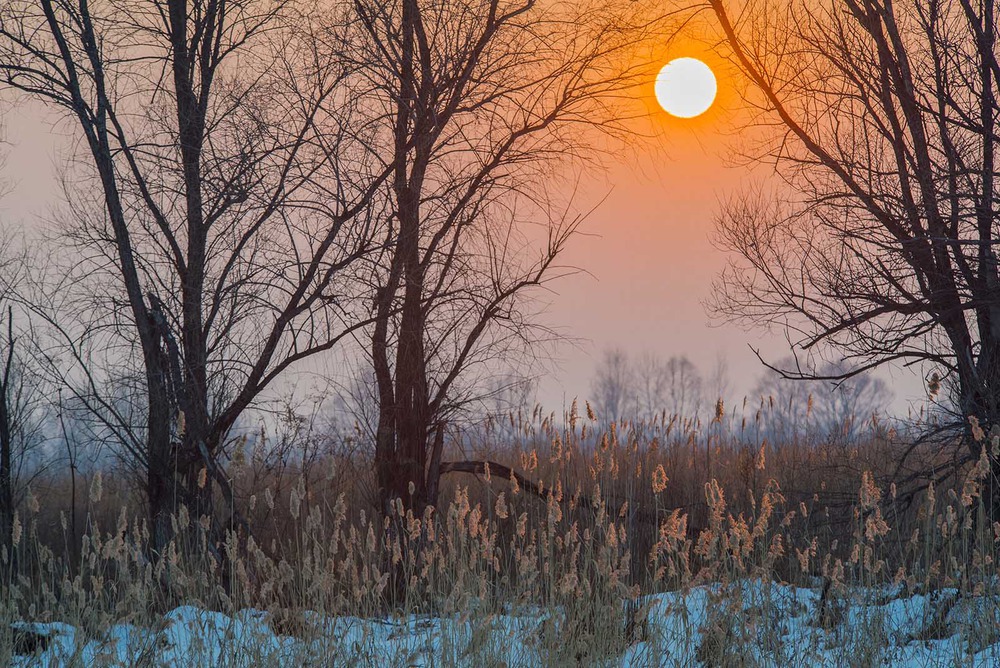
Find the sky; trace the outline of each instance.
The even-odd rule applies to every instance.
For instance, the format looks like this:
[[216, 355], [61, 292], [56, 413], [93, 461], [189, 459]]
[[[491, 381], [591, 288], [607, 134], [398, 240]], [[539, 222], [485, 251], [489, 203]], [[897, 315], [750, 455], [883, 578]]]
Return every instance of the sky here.
[[727, 261], [726, 255], [713, 244], [715, 216], [723, 200], [754, 182], [769, 178], [768, 169], [753, 169], [731, 157], [748, 119], [727, 64], [699, 39], [676, 39], [651, 56], [664, 64], [679, 57], [695, 57], [707, 62], [717, 75], [718, 93], [714, 104], [705, 114], [693, 119], [675, 119], [656, 104], [653, 80], [639, 93], [646, 117], [637, 129], [644, 134], [590, 186], [593, 194], [607, 197], [585, 222], [565, 258], [567, 264], [587, 270], [561, 281], [551, 302], [550, 319], [580, 341], [562, 346], [556, 372], [544, 378], [539, 391], [542, 404], [558, 408], [589, 392], [594, 371], [604, 351], [617, 347], [633, 356], [649, 351], [663, 358], [685, 354], [707, 377], [721, 358], [726, 361], [732, 400], [750, 391], [764, 369], [750, 347], [758, 348], [771, 360], [787, 355], [787, 346], [780, 334], [718, 321], [706, 309], [713, 282]]
[[[719, 96], [710, 112], [691, 120], [673, 119], [655, 105], [651, 82], [644, 101], [650, 115], [649, 134], [609, 163], [605, 172], [589, 175], [580, 188], [591, 202], [604, 201], [587, 218], [563, 259], [565, 264], [583, 270], [551, 285], [545, 321], [566, 335], [567, 341], [554, 347], [552, 361], [540, 379], [537, 398], [547, 409], [560, 411], [576, 397], [587, 398], [596, 366], [604, 350], [617, 347], [633, 355], [651, 351], [664, 358], [686, 354], [706, 376], [721, 357], [727, 362], [732, 401], [751, 391], [763, 368], [749, 347], [759, 348], [768, 360], [777, 360], [789, 353], [782, 334], [715, 321], [703, 303], [711, 296], [711, 285], [727, 259], [712, 243], [714, 217], [724, 199], [755, 180], [768, 177], [767, 169], [752, 171], [730, 159], [744, 123], [733, 87], [720, 62], [694, 43], [682, 43], [656, 56], [665, 59], [693, 55], [707, 60], [719, 74]], [[57, 173], [67, 154], [68, 125], [54, 126], [38, 105], [22, 105], [6, 111], [3, 123], [7, 142], [0, 178], [8, 193], [0, 199], [0, 221], [37, 226], [58, 204], [52, 193], [60, 193]], [[919, 394], [919, 382], [909, 373], [900, 378], [887, 377], [896, 394], [895, 410], [904, 411]]]
[[746, 172], [726, 164], [718, 138], [706, 135], [710, 127], [678, 127], [673, 134], [653, 140], [663, 142], [662, 152], [642, 154], [628, 164], [616, 165], [594, 186], [608, 197], [584, 223], [581, 235], [571, 244], [565, 259], [568, 264], [585, 269], [553, 286], [557, 293], [551, 300], [550, 320], [581, 340], [578, 345], [563, 345], [561, 369], [543, 383], [541, 392], [545, 405], [564, 399], [588, 392], [594, 368], [605, 348], [619, 347], [633, 354], [648, 350], [662, 356], [687, 355], [704, 372], [709, 372], [719, 355], [726, 356], [734, 382], [759, 374], [759, 365], [746, 343], [770, 338], [732, 325], [712, 324], [703, 303], [710, 295], [712, 281], [725, 262], [725, 255], [712, 245], [713, 217], [721, 199], [745, 183]]
[[[718, 78], [718, 96], [707, 113], [692, 119], [672, 118], [655, 103], [653, 80], [640, 94], [648, 116], [649, 136], [635, 142], [635, 153], [610, 165], [606, 173], [592, 184], [595, 193], [608, 197], [582, 226], [583, 235], [575, 240], [565, 258], [568, 264], [586, 269], [556, 285], [550, 311], [551, 321], [579, 340], [576, 345], [562, 345], [555, 372], [541, 379], [540, 398], [544, 406], [567, 407], [576, 396], [586, 396], [603, 352], [618, 347], [633, 357], [647, 351], [664, 358], [685, 354], [707, 378], [721, 358], [728, 370], [729, 401], [737, 402], [752, 391], [759, 378], [767, 371], [752, 349], [758, 350], [766, 361], [777, 364], [791, 353], [783, 331], [723, 322], [707, 309], [713, 283], [729, 259], [714, 243], [715, 217], [725, 200], [750, 186], [778, 181], [772, 165], [754, 165], [741, 155], [747, 146], [754, 144], [753, 117], [740, 97], [738, 73], [710, 47], [711, 36], [676, 38], [652, 56], [665, 64], [679, 57], [695, 57], [707, 62]], [[891, 410], [901, 415], [918, 409], [926, 397], [921, 376], [915, 371], [887, 368], [876, 372], [894, 392]], [[826, 359], [836, 359], [836, 352], [825, 350]]]

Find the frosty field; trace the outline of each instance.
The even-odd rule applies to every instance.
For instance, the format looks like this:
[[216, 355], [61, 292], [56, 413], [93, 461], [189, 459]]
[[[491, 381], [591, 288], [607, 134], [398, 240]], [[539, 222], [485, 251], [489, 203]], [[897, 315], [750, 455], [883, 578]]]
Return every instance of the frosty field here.
[[906, 596], [891, 590], [831, 603], [840, 607], [836, 623], [822, 627], [818, 590], [748, 581], [727, 588], [709, 587], [642, 598], [635, 613], [639, 621], [634, 642], [618, 657], [562, 657], [545, 635], [565, 633], [557, 612], [485, 615], [470, 614], [439, 618], [423, 616], [390, 619], [330, 618], [304, 612], [301, 635], [276, 634], [267, 613], [247, 609], [230, 616], [183, 605], [167, 613], [157, 629], [116, 625], [99, 638], [86, 638], [79, 630], [64, 624], [18, 624], [18, 631], [48, 644], [44, 650], [13, 659], [11, 668], [89, 666], [211, 666], [217, 668], [263, 666], [368, 666], [375, 667], [603, 665], [624, 667], [745, 665], [758, 666], [995, 666], [1000, 659], [1000, 610], [995, 599], [976, 597], [958, 599], [956, 590], [941, 591], [932, 596]]

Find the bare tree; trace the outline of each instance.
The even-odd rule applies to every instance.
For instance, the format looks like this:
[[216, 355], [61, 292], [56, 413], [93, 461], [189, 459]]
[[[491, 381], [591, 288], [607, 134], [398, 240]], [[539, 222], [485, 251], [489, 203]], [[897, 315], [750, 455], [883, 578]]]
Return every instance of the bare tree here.
[[[1000, 276], [996, 256], [996, 130], [998, 82], [997, 24], [994, 0], [935, 0], [895, 4], [886, 0], [751, 2], [735, 20], [721, 0], [709, 1], [733, 59], [748, 79], [747, 101], [756, 106], [763, 130], [751, 156], [774, 162], [787, 187], [780, 193], [745, 196], [732, 201], [720, 217], [720, 242], [738, 258], [718, 283], [716, 308], [724, 315], [787, 327], [795, 347], [804, 350], [827, 344], [841, 351], [852, 367], [831, 377], [842, 379], [891, 362], [928, 367], [956, 380], [957, 427], [973, 415], [986, 430], [1000, 423]], [[979, 456], [979, 446], [970, 439], [969, 457]], [[785, 368], [785, 376], [812, 376]], [[1000, 508], [1000, 490], [993, 496]]]
[[0, 547], [6, 550], [7, 559], [13, 559], [12, 530], [15, 510], [21, 502], [32, 475], [28, 468], [29, 459], [37, 448], [43, 444], [45, 436], [42, 415], [45, 387], [40, 383], [30, 358], [32, 336], [30, 328], [20, 326], [12, 297], [26, 270], [23, 255], [15, 251], [15, 241], [0, 228]]
[[483, 402], [486, 414], [494, 419], [502, 420], [512, 413], [517, 413], [521, 415], [530, 414], [537, 403], [536, 399], [538, 387], [538, 379], [511, 372], [497, 374], [489, 379], [485, 384]]
[[665, 412], [670, 417], [695, 419], [704, 398], [704, 382], [696, 366], [685, 356], [672, 356], [666, 359], [650, 351], [643, 352], [633, 361], [623, 350], [615, 348], [605, 351], [595, 373], [591, 391], [591, 395], [599, 414], [609, 420], [622, 419], [651, 419]]
[[720, 351], [717, 355], [711, 371], [705, 382], [707, 389], [706, 393], [708, 399], [716, 401], [720, 400], [727, 401], [732, 389], [729, 368], [729, 363], [726, 355]]
[[[817, 442], [845, 443], [854, 441], [871, 428], [873, 416], [881, 417], [887, 414], [893, 396], [885, 381], [870, 374], [859, 374], [838, 382], [826, 380], [790, 379], [771, 369], [766, 369], [749, 395], [761, 401], [763, 433], [772, 443]], [[849, 371], [843, 364], [827, 363], [806, 373], [823, 377], [834, 377]], [[794, 359], [779, 360], [775, 367], [787, 369], [797, 367]]]
[[496, 359], [512, 360], [546, 332], [538, 329], [530, 297], [567, 270], [556, 262], [581, 219], [549, 186], [566, 173], [559, 163], [583, 162], [597, 135], [627, 132], [627, 120], [618, 99], [635, 86], [646, 63], [628, 55], [654, 32], [653, 14], [642, 3], [551, 5], [528, 0], [477, 0], [471, 3], [361, 0], [355, 4], [363, 36], [357, 66], [385, 91], [385, 112], [380, 118], [394, 171], [387, 191], [383, 224], [386, 254], [375, 277], [370, 346], [379, 406], [375, 459], [382, 503], [400, 499], [418, 509], [435, 501], [439, 475], [447, 471], [476, 471], [480, 464], [441, 462], [444, 424], [482, 390], [477, 381]]
[[704, 382], [696, 366], [685, 356], [672, 356], [666, 360], [653, 353], [645, 352], [636, 360], [634, 376], [639, 388], [638, 417], [651, 418], [664, 411], [670, 416], [677, 416], [681, 418], [696, 418], [704, 397]]
[[626, 353], [619, 348], [605, 350], [596, 369], [591, 389], [591, 397], [599, 417], [604, 420], [611, 421], [634, 415], [636, 400], [636, 382]]
[[[14, 350], [12, 310], [8, 310], [8, 325], [6, 341], [0, 337], [0, 397], [0, 544], [9, 556], [12, 551], [12, 535], [14, 506], [13, 499], [12, 450], [12, 424], [9, 394], [10, 376], [12, 371]], [[0, 313], [1, 313], [12, 287], [13, 262], [9, 255], [10, 242], [6, 234], [0, 234]]]
[[[329, 349], [364, 321], [350, 312], [344, 269], [370, 249], [369, 201], [390, 170], [372, 165], [365, 127], [350, 118], [366, 91], [336, 53], [309, 33], [314, 17], [296, 13], [293, 3], [246, 0], [115, 0], [97, 5], [85, 0], [14, 0], [0, 5], [0, 82], [66, 113], [76, 123], [84, 157], [74, 174], [73, 225], [66, 236], [78, 262], [55, 276], [57, 302], [74, 310], [75, 319], [50, 310], [43, 313], [63, 349], [49, 355], [76, 361], [77, 396], [95, 411], [144, 471], [155, 544], [162, 544], [169, 527], [169, 511], [184, 502], [196, 513], [211, 514], [214, 484], [231, 496], [219, 463], [227, 432], [270, 384], [294, 363]], [[121, 404], [105, 393], [123, 379], [128, 395], [145, 397], [145, 405]], [[99, 379], [92, 355], [109, 364], [113, 371]]]
[[[8, 559], [12, 554], [12, 535], [15, 503], [13, 496], [13, 404], [12, 377], [14, 370], [15, 341], [13, 331], [13, 310], [8, 306], [6, 316], [7, 323], [5, 336], [0, 336], [0, 545]], [[6, 243], [0, 238], [0, 299], [0, 311], [2, 313], [9, 287], [5, 284], [9, 281], [12, 263], [6, 256]]]

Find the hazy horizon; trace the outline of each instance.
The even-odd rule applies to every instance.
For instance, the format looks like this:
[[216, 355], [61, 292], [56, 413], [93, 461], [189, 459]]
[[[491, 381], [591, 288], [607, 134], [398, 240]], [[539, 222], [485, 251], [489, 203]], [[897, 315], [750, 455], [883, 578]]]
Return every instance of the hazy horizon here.
[[[596, 367], [604, 351], [618, 347], [633, 357], [649, 351], [661, 357], [687, 356], [707, 377], [720, 357], [727, 361], [731, 399], [735, 401], [749, 393], [765, 369], [749, 347], [759, 348], [766, 359], [776, 361], [790, 354], [782, 333], [714, 321], [703, 304], [711, 296], [711, 285], [727, 258], [713, 243], [714, 219], [720, 201], [767, 173], [752, 175], [728, 158], [739, 136], [730, 110], [717, 108], [695, 121], [665, 120], [647, 140], [648, 146], [637, 145], [601, 173], [589, 173], [579, 187], [581, 208], [598, 205], [581, 227], [580, 233], [569, 245], [561, 264], [580, 269], [575, 274], [555, 281], [542, 299], [550, 304], [543, 320], [568, 338], [553, 349], [552, 372], [539, 374], [538, 401], [548, 409], [556, 411], [588, 396]], [[70, 150], [65, 122], [54, 125], [36, 104], [6, 105], [3, 124], [7, 144], [0, 179], [8, 188], [0, 200], [0, 214], [5, 224], [44, 225], [62, 199], [58, 175]], [[890, 369], [880, 373], [894, 392], [893, 411], [904, 415], [908, 406], [923, 399], [921, 382], [914, 373]], [[720, 89], [720, 104], [725, 104], [725, 89]]]

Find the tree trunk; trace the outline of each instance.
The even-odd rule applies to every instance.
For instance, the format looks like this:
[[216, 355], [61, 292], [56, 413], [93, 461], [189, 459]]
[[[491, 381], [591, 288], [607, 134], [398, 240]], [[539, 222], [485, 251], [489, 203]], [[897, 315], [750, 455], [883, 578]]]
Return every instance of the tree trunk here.
[[171, 428], [174, 417], [173, 407], [168, 386], [168, 373], [164, 356], [160, 351], [143, 355], [145, 359], [148, 409], [147, 420], [147, 494], [149, 506], [151, 549], [155, 554], [163, 551], [172, 536], [170, 516], [178, 506], [178, 490], [173, 473], [176, 465], [177, 453], [171, 437]]
[[[380, 400], [380, 409], [376, 451], [376, 462], [382, 506], [388, 510], [397, 498], [407, 507], [421, 513], [427, 502], [427, 442], [430, 414], [424, 345], [425, 327], [424, 304], [424, 268], [421, 264], [420, 247], [422, 224], [420, 206], [423, 183], [432, 146], [432, 139], [422, 124], [417, 98], [422, 95], [415, 72], [415, 34], [419, 28], [420, 10], [415, 0], [404, 0], [401, 21], [400, 63], [398, 100], [394, 125], [394, 150], [397, 161], [392, 185], [399, 228], [387, 282], [382, 295], [373, 349]], [[387, 328], [392, 303], [401, 282], [403, 293], [393, 378], [388, 369], [387, 348]]]
[[[200, 74], [202, 91], [210, 89], [212, 52], [204, 47], [191, 51], [188, 41], [189, 13], [185, 0], [170, 0], [171, 43], [174, 50], [172, 64], [176, 103], [179, 148], [182, 161], [187, 235], [186, 264], [182, 277], [182, 323], [181, 342], [183, 367], [180, 387], [175, 388], [178, 405], [185, 416], [180, 475], [191, 497], [189, 510], [194, 517], [212, 516], [211, 483], [198, 484], [203, 469], [207, 469], [213, 462], [204, 461], [201, 445], [206, 445], [209, 458], [214, 457], [215, 449], [209, 442], [209, 420], [207, 400], [207, 349], [203, 319], [203, 306], [206, 263], [207, 227], [203, 207], [203, 179], [201, 158], [204, 144], [205, 120], [204, 96], [196, 92], [196, 73]], [[219, 9], [214, 1], [206, 6], [205, 31], [215, 31], [215, 20], [209, 17]]]
[[6, 357], [6, 363], [0, 374], [0, 546], [6, 549], [9, 559], [13, 559], [13, 548], [12, 537], [14, 508], [13, 503], [12, 439], [12, 430], [9, 400], [9, 388], [11, 369], [13, 362], [13, 340], [8, 340], [9, 347]]
[[428, 401], [423, 339], [424, 335], [424, 318], [422, 305], [423, 285], [423, 274], [419, 256], [419, 204], [411, 189], [401, 192], [399, 209], [400, 225], [399, 251], [403, 257], [404, 273], [404, 293], [396, 361], [396, 390], [397, 472], [393, 493], [398, 498], [402, 498], [406, 506], [421, 507], [426, 501], [426, 487], [425, 472], [427, 459]]

